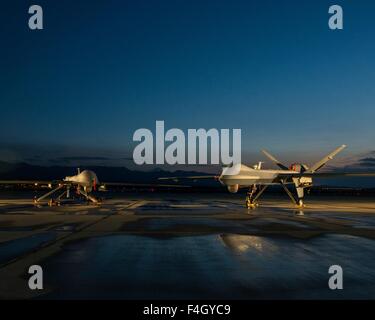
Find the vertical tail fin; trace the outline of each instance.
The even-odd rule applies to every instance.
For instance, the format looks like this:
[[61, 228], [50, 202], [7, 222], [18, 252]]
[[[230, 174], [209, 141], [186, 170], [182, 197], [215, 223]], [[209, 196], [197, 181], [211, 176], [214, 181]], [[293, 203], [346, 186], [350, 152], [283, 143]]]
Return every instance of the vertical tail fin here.
[[334, 157], [335, 156], [345, 148], [346, 148], [346, 145], [342, 145], [329, 154], [319, 161], [312, 166], [311, 167], [310, 169], [305, 172], [309, 173], [313, 173], [317, 171], [323, 167], [328, 161], [333, 159]]
[[279, 167], [284, 170], [288, 170], [288, 167], [283, 164], [277, 159], [268, 152], [266, 150], [262, 150], [263, 154], [264, 154], [273, 162]]

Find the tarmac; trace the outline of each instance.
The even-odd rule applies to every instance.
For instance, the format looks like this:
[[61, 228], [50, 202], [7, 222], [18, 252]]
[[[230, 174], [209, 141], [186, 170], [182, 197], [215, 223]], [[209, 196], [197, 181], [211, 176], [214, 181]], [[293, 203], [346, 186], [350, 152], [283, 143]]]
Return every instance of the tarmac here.
[[[265, 197], [256, 209], [245, 209], [243, 195], [215, 194], [153, 193], [136, 193], [106, 194], [103, 203], [99, 206], [84, 203], [68, 202], [59, 207], [33, 206], [31, 194], [12, 193], [0, 194], [0, 299], [245, 299], [375, 299], [375, 203], [374, 199], [354, 198], [334, 198], [323, 197], [306, 199], [306, 208], [298, 209], [285, 197]], [[345, 291], [333, 291], [328, 288], [328, 267], [336, 263], [343, 267], [345, 276]], [[42, 266], [44, 273], [44, 290], [30, 290], [28, 286], [28, 267], [36, 264]]]

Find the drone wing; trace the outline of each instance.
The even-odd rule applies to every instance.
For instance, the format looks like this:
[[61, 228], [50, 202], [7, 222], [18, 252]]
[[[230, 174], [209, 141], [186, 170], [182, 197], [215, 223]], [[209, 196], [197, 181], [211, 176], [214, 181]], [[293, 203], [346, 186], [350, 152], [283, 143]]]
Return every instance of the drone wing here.
[[299, 178], [303, 177], [320, 178], [328, 179], [331, 178], [352, 177], [375, 177], [375, 172], [318, 172], [320, 173], [315, 172], [315, 173], [308, 172], [298, 173], [300, 172], [290, 173], [291, 172], [283, 174], [284, 173], [279, 173], [278, 177], [281, 178]]
[[0, 184], [7, 185], [44, 185], [55, 184], [64, 183], [64, 181], [52, 180], [0, 180]]
[[350, 177], [375, 177], [375, 172], [331, 172], [313, 173], [309, 173], [305, 172], [305, 173], [300, 174], [300, 176], [308, 177], [325, 178], [331, 178]]

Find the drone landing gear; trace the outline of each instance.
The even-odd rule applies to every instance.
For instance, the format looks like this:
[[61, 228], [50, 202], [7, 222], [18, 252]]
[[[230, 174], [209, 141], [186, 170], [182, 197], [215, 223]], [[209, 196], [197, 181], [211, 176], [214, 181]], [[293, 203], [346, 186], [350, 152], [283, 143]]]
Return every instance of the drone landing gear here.
[[[70, 191], [71, 185], [66, 185], [62, 184], [42, 196], [38, 198], [34, 198], [34, 205], [39, 207], [41, 203], [44, 199], [48, 199], [48, 205], [52, 207], [53, 206], [60, 206], [62, 197], [66, 197], [68, 200], [70, 197]], [[99, 204], [99, 201], [93, 196], [84, 191], [79, 188], [78, 187], [77, 192], [78, 194], [84, 197], [87, 201], [89, 203], [91, 202], [95, 204]], [[64, 188], [65, 187], [66, 188], [62, 193], [55, 198], [51, 197], [60, 190]]]
[[256, 201], [266, 189], [269, 186], [265, 185], [263, 186], [258, 190], [257, 186], [254, 183], [249, 189], [246, 196], [246, 203], [245, 201], [246, 208], [251, 209], [253, 209], [257, 207], [258, 205]]
[[296, 187], [297, 193], [297, 199], [282, 181], [281, 183], [280, 183], [283, 188], [291, 200], [297, 207], [301, 208], [305, 207], [305, 205], [303, 201], [304, 193], [304, 189], [301, 187]]
[[[34, 198], [34, 203], [36, 206], [40, 204], [41, 201], [51, 196], [58, 191], [65, 187], [65, 185], [59, 185], [58, 187], [50, 191], [42, 196], [38, 198]], [[61, 197], [66, 193], [68, 192], [66, 191], [64, 191], [60, 196], [56, 198], [56, 200], [51, 197], [48, 202], [48, 205], [51, 206], [59, 204], [60, 202]]]
[[[261, 196], [268, 186], [269, 185], [265, 185], [258, 189], [257, 185], [253, 184], [249, 189], [246, 196], [246, 200], [245, 204], [247, 209], [252, 209], [257, 208], [258, 204], [256, 200]], [[297, 194], [297, 198], [293, 194], [287, 187], [283, 182], [279, 182], [293, 203], [294, 204], [299, 208], [303, 208], [306, 206], [305, 205], [303, 201], [304, 193], [304, 188], [302, 187], [296, 187]]]
[[99, 204], [99, 200], [97, 199], [93, 196], [88, 194], [87, 192], [80, 189], [78, 189], [78, 193], [84, 197], [87, 201], [89, 203], [91, 202], [95, 204]]

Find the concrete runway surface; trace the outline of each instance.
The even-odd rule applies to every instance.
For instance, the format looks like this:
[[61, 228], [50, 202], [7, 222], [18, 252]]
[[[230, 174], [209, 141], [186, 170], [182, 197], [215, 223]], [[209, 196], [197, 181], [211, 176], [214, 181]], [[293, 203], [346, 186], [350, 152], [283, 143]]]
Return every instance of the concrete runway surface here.
[[[260, 202], [261, 206], [253, 210], [245, 209], [243, 195], [218, 194], [128, 193], [116, 194], [106, 193], [106, 199], [101, 206], [72, 203], [57, 207], [44, 206], [38, 209], [32, 205], [32, 194], [16, 192], [10, 193], [1, 192], [0, 197], [0, 299], [26, 299], [371, 299], [375, 298], [375, 199], [353, 198], [306, 198], [307, 207], [302, 210], [297, 209], [284, 197], [266, 197]], [[28, 267], [35, 264], [42, 265], [44, 273], [44, 289], [33, 291], [28, 288]], [[330, 290], [328, 286], [328, 270], [331, 265], [340, 265], [344, 271], [344, 290]]]

